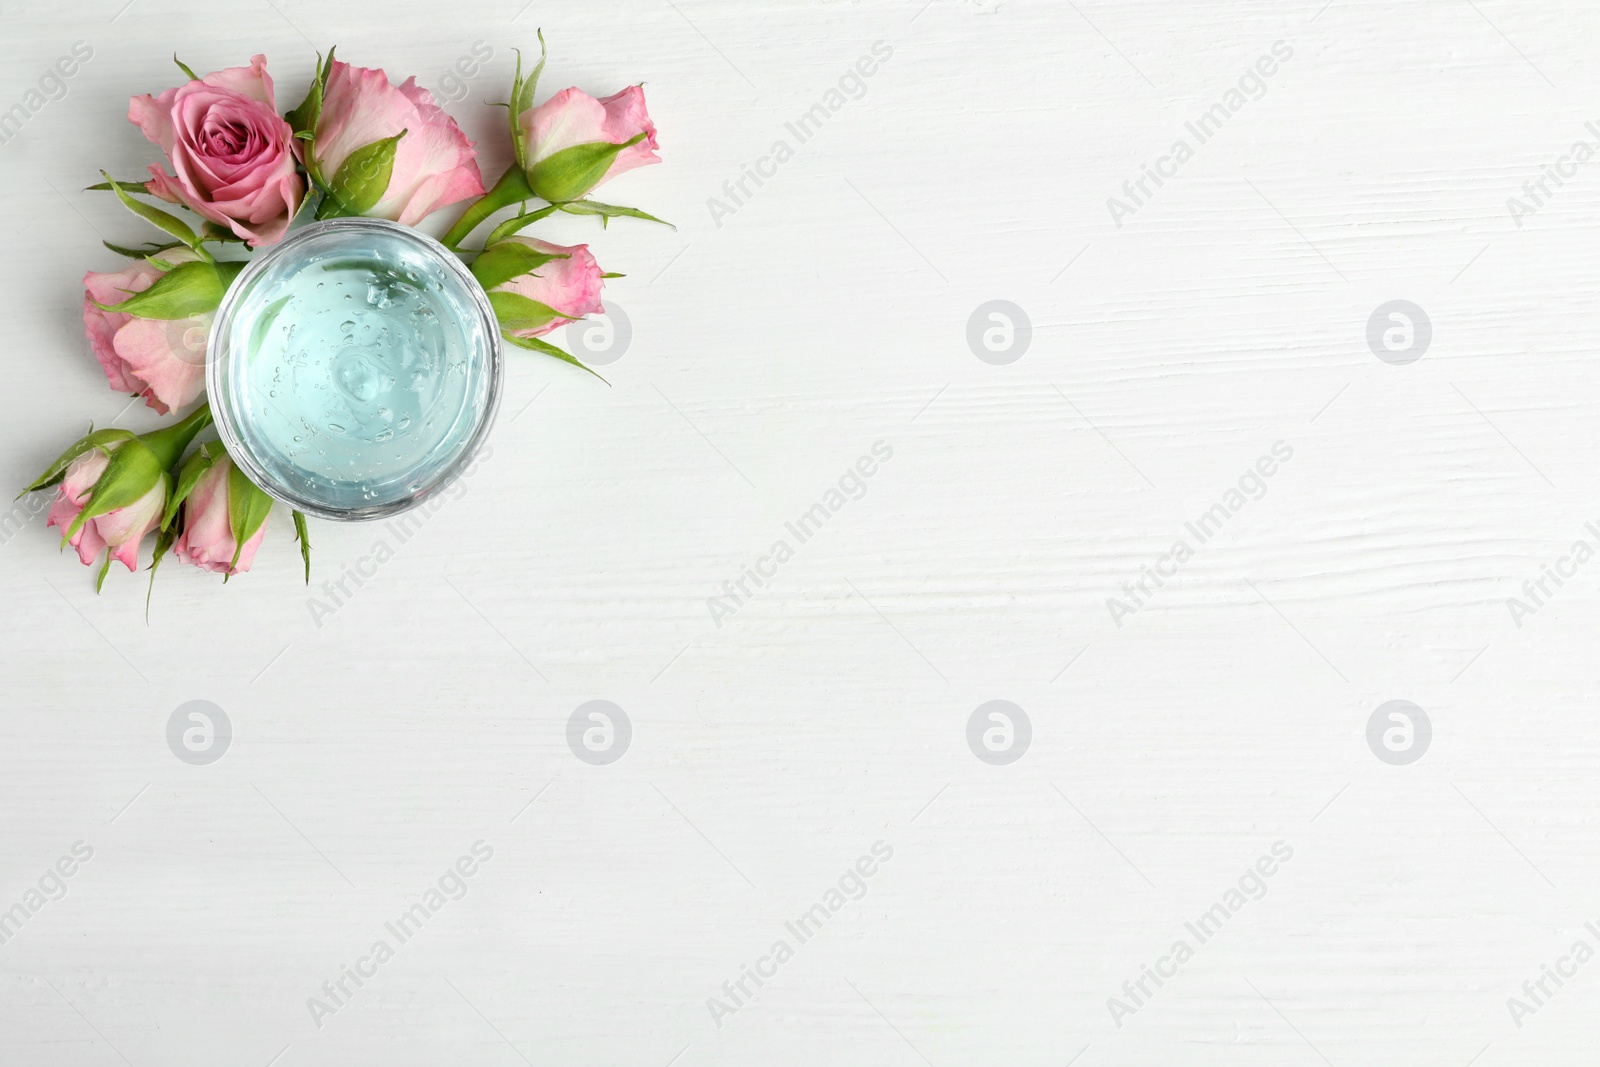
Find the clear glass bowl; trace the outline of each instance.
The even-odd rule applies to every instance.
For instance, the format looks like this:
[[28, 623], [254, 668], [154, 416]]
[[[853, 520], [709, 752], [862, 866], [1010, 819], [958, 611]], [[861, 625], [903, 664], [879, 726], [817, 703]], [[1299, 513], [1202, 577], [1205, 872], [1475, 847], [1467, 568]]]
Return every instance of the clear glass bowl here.
[[229, 454], [248, 477], [272, 498], [306, 513], [339, 521], [384, 518], [416, 506], [459, 476], [487, 436], [499, 403], [504, 370], [498, 323], [482, 288], [457, 256], [423, 233], [385, 220], [344, 217], [308, 225], [256, 257], [237, 277], [216, 313], [207, 348], [207, 387], [215, 424]]

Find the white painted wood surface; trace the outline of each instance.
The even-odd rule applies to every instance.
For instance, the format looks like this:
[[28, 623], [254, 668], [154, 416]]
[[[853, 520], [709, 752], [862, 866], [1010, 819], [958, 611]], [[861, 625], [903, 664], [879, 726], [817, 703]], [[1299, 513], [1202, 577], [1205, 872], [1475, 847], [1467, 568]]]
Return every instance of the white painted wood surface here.
[[[299, 99], [317, 47], [433, 85], [479, 39], [495, 54], [453, 109], [496, 172], [512, 48], [551, 40], [546, 89], [646, 83], [666, 162], [608, 186], [606, 197], [669, 217], [679, 229], [564, 221], [547, 232], [592, 243], [634, 332], [606, 387], [548, 360], [517, 356], [488, 462], [404, 544], [379, 527], [314, 524], [316, 579], [335, 579], [387, 539], [395, 554], [319, 627], [281, 515], [251, 573], [230, 583], [169, 563], [145, 624], [143, 578], [113, 573], [102, 595], [36, 516], [16, 511], [1, 543], [0, 910], [16, 905], [79, 840], [94, 853], [0, 948], [0, 1062], [7, 1064], [1083, 1064], [1579, 1064], [1592, 1058], [1600, 961], [1525, 994], [1600, 918], [1595, 654], [1600, 564], [1587, 564], [1518, 627], [1506, 605], [1600, 520], [1595, 347], [1600, 161], [1576, 168], [1519, 226], [1506, 201], [1593, 132], [1597, 11], [1572, 1], [1115, 3], [1099, 1], [383, 3], [0, 3], [0, 109], [18, 101], [78, 39], [95, 57], [0, 150], [7, 394], [0, 474], [20, 486], [90, 419], [143, 429], [156, 421], [108, 390], [81, 337], [79, 276], [114, 263], [99, 239], [141, 239], [137, 222], [80, 186], [156, 159], [124, 117], [126, 97], [173, 83], [172, 52], [205, 71], [267, 53], [284, 103]], [[1120, 627], [1106, 607], [1280, 441], [1293, 456]], [[881, 440], [893, 456], [720, 627], [708, 606]], [[1106, 207], [1281, 40], [1293, 55], [1118, 228]], [[1425, 708], [1434, 734], [1423, 759], [1391, 767], [1367, 748], [1367, 718], [1393, 698]], [[625, 708], [633, 741], [619, 762], [591, 767], [568, 750], [567, 718], [592, 698]], [[968, 316], [994, 298], [1020, 305], [1035, 326], [1024, 357], [996, 367], [968, 350]], [[967, 748], [967, 718], [993, 698], [1023, 707], [1034, 734], [1022, 759], [993, 767]], [[1381, 362], [1364, 339], [1369, 315], [1395, 298], [1427, 310], [1432, 346], [1409, 366]], [[192, 767], [168, 750], [168, 717], [190, 699], [222, 707], [234, 733], [222, 760]], [[406, 944], [386, 929], [480, 840], [494, 853]], [[812, 940], [787, 929], [880, 840], [894, 852]], [[1204, 945], [1187, 929], [1281, 840], [1293, 853]], [[893, 54], [804, 145], [786, 131], [881, 41]], [[319, 1027], [307, 1002], [383, 938], [396, 952]], [[731, 1016], [707, 1008], [782, 938], [795, 954]], [[781, 138], [796, 150], [732, 215], [707, 206]], [[1149, 998], [1123, 992], [1183, 938], [1195, 954]]]

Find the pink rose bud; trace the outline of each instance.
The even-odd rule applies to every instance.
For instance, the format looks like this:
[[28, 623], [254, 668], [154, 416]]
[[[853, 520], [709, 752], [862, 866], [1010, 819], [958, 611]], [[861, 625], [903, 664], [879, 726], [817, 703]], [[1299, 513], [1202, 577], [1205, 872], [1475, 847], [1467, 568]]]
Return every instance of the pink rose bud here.
[[265, 520], [273, 501], [251, 483], [216, 443], [205, 445], [186, 463], [179, 489], [183, 514], [181, 532], [173, 548], [180, 561], [227, 576], [249, 570], [265, 532]]
[[[212, 311], [172, 319], [143, 317], [125, 312], [102, 310], [127, 300], [130, 295], [144, 292], [169, 273], [142, 258], [119, 272], [87, 272], [84, 277], [83, 320], [91, 347], [113, 390], [141, 395], [149, 407], [163, 415], [192, 403], [203, 389], [207, 336], [213, 315]], [[200, 258], [188, 248], [175, 247], [156, 254], [156, 258], [174, 264], [192, 263]]]
[[539, 106], [522, 111], [517, 117], [519, 159], [532, 192], [552, 203], [574, 201], [610, 179], [633, 169], [658, 162], [656, 129], [647, 112], [642, 87], [634, 85], [600, 101], [575, 88], [566, 89]]
[[542, 336], [592, 313], [605, 311], [601, 303], [602, 271], [586, 245], [561, 246], [524, 236], [511, 236], [491, 246], [474, 261], [471, 269], [486, 290], [506, 337], [528, 339]]
[[128, 504], [78, 521], [90, 503], [90, 494], [102, 480], [118, 444], [112, 444], [106, 450], [90, 449], [69, 464], [60, 483], [58, 497], [49, 513], [47, 525], [60, 528], [85, 565], [93, 564], [102, 551], [109, 549], [107, 560], [116, 559], [131, 571], [135, 571], [138, 546], [142, 539], [158, 525], [166, 500], [167, 484], [160, 476], [152, 481], [149, 487]]
[[304, 194], [289, 124], [277, 113], [272, 82], [265, 69], [265, 56], [255, 55], [250, 66], [219, 71], [153, 97], [147, 94], [130, 99], [129, 119], [165, 151], [175, 174], [169, 175], [153, 164], [146, 191], [174, 203], [181, 204], [256, 246], [280, 241]]
[[410, 78], [396, 88], [382, 71], [332, 61], [327, 67], [310, 150], [313, 171], [330, 190], [334, 205], [325, 205], [318, 217], [340, 214], [375, 216], [412, 226], [433, 211], [485, 193], [472, 144], [451, 117], [437, 106], [432, 95]]
[[173, 484], [170, 471], [197, 432], [211, 421], [209, 408], [203, 405], [174, 426], [136, 436], [131, 431], [116, 429], [93, 431], [69, 447], [23, 493], [58, 486], [58, 496], [49, 513], [47, 524], [62, 529], [64, 544], [71, 544], [87, 566], [103, 551], [107, 553], [96, 584], [99, 589], [114, 558], [134, 571], [139, 544], [146, 535], [161, 525]]

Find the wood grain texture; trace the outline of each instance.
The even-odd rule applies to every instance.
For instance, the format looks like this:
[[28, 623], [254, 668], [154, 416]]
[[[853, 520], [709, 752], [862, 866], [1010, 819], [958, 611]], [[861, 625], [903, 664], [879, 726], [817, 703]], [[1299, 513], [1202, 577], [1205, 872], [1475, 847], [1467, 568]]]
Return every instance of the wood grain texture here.
[[[1592, 54], [1600, 16], [1582, 4], [1041, 0], [497, 2], [470, 5], [98, 0], [0, 4], [0, 111], [79, 39], [95, 57], [0, 150], [10, 412], [0, 424], [0, 475], [20, 486], [85, 424], [155, 425], [108, 390], [80, 334], [80, 274], [113, 263], [98, 241], [139, 239], [136, 222], [86, 186], [99, 168], [135, 175], [156, 156], [124, 119], [126, 97], [172, 84], [171, 54], [208, 71], [266, 52], [284, 104], [299, 98], [318, 47], [432, 85], [480, 39], [495, 55], [452, 108], [497, 174], [512, 49], [552, 43], [546, 90], [646, 84], [665, 163], [618, 179], [605, 197], [672, 219], [678, 228], [554, 220], [551, 239], [591, 243], [633, 334], [606, 387], [550, 360], [516, 356], [490, 456], [457, 495], [405, 540], [381, 526], [314, 524], [316, 586], [304, 588], [287, 517], [275, 514], [254, 571], [232, 582], [167, 565], [145, 624], [143, 575], [112, 574], [103, 594], [22, 504], [1, 536], [0, 912], [82, 840], [94, 854], [0, 949], [0, 1062], [23, 1064], [1022, 1064], [1500, 1065], [1586, 1062], [1600, 993], [1600, 963], [1587, 962], [1519, 1020], [1507, 1005], [1600, 921], [1595, 657], [1600, 563], [1584, 565], [1519, 625], [1506, 606], [1600, 521], [1595, 350], [1600, 160], [1578, 167], [1518, 224], [1506, 205], [1600, 122]], [[1107, 207], [1281, 41], [1293, 54], [1118, 227]], [[1120, 625], [1107, 607], [1281, 441], [1293, 454]], [[1424, 707], [1434, 735], [1421, 761], [1391, 767], [1367, 748], [1368, 716], [1394, 698]], [[235, 733], [224, 759], [191, 767], [167, 748], [168, 717], [195, 698], [223, 707]], [[634, 736], [621, 761], [592, 767], [568, 749], [568, 717], [591, 698], [625, 708]], [[1367, 348], [1368, 317], [1395, 298], [1424, 307], [1434, 334], [1422, 360], [1390, 366]], [[994, 698], [1016, 702], [1033, 724], [1024, 758], [992, 767], [967, 748], [968, 716]], [[1023, 358], [994, 367], [968, 349], [968, 316], [996, 298], [1022, 306], [1034, 327]], [[403, 945], [386, 930], [479, 840], [494, 853]], [[812, 939], [787, 930], [880, 840], [894, 851]], [[1281, 840], [1293, 854], [1203, 945], [1187, 930]], [[787, 530], [881, 442], [893, 455], [803, 544]], [[803, 144], [788, 130], [879, 42], [893, 53]], [[382, 938], [396, 950], [320, 1027], [306, 1003]], [[718, 1020], [707, 1005], [784, 938], [795, 951], [747, 1004]], [[1120, 1020], [1107, 1005], [1182, 938], [1194, 957]], [[707, 204], [782, 139], [793, 155], [722, 217]], [[382, 543], [393, 555], [320, 620], [308, 601]], [[722, 617], [708, 605], [783, 540], [793, 555]]]

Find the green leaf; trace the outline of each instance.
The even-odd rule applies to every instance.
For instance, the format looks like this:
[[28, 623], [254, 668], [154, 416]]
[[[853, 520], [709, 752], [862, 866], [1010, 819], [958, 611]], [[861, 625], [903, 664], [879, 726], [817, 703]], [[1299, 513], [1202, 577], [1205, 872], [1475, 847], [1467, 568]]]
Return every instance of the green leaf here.
[[627, 274], [615, 272], [604, 272], [602, 275], [602, 279], [610, 280], [611, 279], [623, 278], [627, 276]]
[[503, 338], [512, 344], [522, 348], [552, 356], [586, 371], [607, 384], [610, 384], [600, 375], [563, 350], [538, 338], [527, 338], [514, 336], [508, 333], [502, 332]]
[[632, 217], [654, 222], [676, 229], [674, 225], [637, 209], [604, 204], [588, 200], [575, 200], [558, 205], [559, 209], [567, 214], [600, 216], [604, 223], [615, 217]]
[[132, 431], [112, 428], [93, 432], [91, 426], [91, 431], [66, 449], [56, 460], [52, 462], [38, 478], [19, 493], [17, 499], [28, 493], [53, 486], [61, 480], [67, 467], [78, 457], [94, 448], [104, 449], [113, 442], [127, 440], [135, 436]]
[[528, 226], [549, 216], [560, 209], [558, 205], [551, 205], [528, 213], [515, 216], [502, 223], [491, 232], [486, 242], [486, 246], [492, 246], [517, 233]]
[[212, 467], [223, 452], [220, 444], [215, 445], [215, 453], [212, 442], [203, 445], [184, 462], [174, 491], [169, 500], [161, 521], [160, 527], [163, 532], [172, 527], [180, 506], [192, 493], [202, 476]]
[[230, 573], [237, 564], [243, 546], [260, 529], [272, 507], [273, 500], [253, 484], [236, 464], [230, 466], [228, 484], [230, 529], [235, 542], [235, 550], [230, 565]]
[[458, 251], [461, 242], [475, 229], [497, 211], [512, 204], [527, 199], [533, 195], [520, 165], [513, 163], [485, 195], [472, 203], [442, 239], [442, 243], [453, 251]]
[[492, 307], [503, 330], [516, 330], [537, 329], [556, 319], [565, 321], [571, 319], [547, 305], [515, 293], [496, 291], [487, 294]]
[[507, 241], [497, 244], [492, 244], [473, 261], [470, 270], [486, 291], [514, 278], [531, 273], [552, 260], [569, 258], [564, 254], [547, 254], [519, 241]]
[[355, 216], [369, 210], [382, 198], [390, 183], [397, 145], [408, 131], [403, 129], [396, 135], [373, 142], [351, 153], [340, 166], [329, 184], [329, 192], [343, 210]]
[[174, 52], [173, 59], [175, 63], [185, 74], [191, 81], [201, 81], [200, 77], [189, 67], [180, 60]]
[[[191, 228], [179, 218], [167, 212], [133, 199], [124, 188], [123, 184], [113, 181], [106, 172], [101, 171], [102, 175], [110, 184], [112, 190], [123, 204], [132, 212], [166, 232], [192, 248], [199, 244], [199, 239]], [[142, 184], [137, 184], [136, 188], [141, 192], [145, 191]]]
[[600, 183], [618, 154], [623, 150], [644, 140], [646, 134], [642, 132], [624, 143], [592, 142], [570, 146], [554, 153], [528, 169], [528, 182], [534, 194], [552, 203], [563, 203], [576, 200]]
[[305, 578], [305, 583], [309, 585], [311, 566], [309, 535], [307, 531], [306, 516], [298, 510], [292, 510], [292, 516], [296, 532], [296, 539], [299, 543], [304, 564]]
[[525, 81], [521, 75], [521, 53], [517, 49], [517, 63], [508, 110], [513, 156], [519, 166], [525, 166], [526, 157], [522, 131], [519, 122], [520, 115], [532, 107], [538, 83], [547, 59], [547, 47], [540, 28], [537, 32], [541, 48], [540, 60]]
[[103, 311], [128, 314], [150, 319], [169, 320], [185, 318], [215, 310], [221, 301], [231, 277], [225, 280], [220, 265], [201, 261], [179, 263], [148, 288], [113, 306], [94, 302]]

